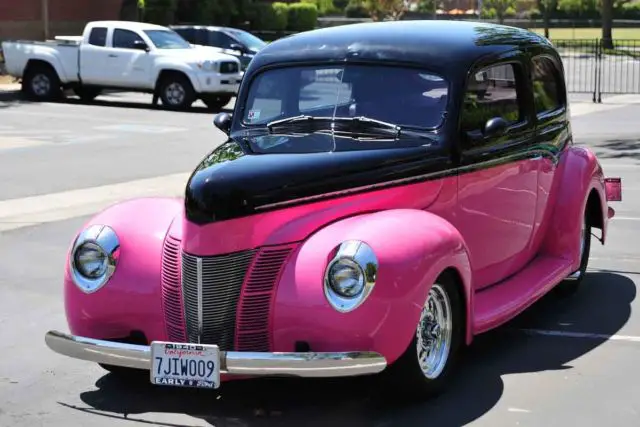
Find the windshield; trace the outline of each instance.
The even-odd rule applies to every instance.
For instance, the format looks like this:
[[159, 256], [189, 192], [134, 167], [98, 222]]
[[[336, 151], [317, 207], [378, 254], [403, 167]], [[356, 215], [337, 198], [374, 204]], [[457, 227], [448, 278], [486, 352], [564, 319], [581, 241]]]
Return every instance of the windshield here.
[[250, 49], [258, 51], [264, 47], [267, 43], [255, 36], [247, 32], [239, 30], [227, 30], [227, 32], [239, 40], [243, 44]]
[[162, 30], [145, 30], [144, 33], [149, 37], [156, 48], [161, 49], [188, 49], [192, 46], [183, 38], [174, 31]]
[[246, 125], [263, 126], [272, 121], [303, 115], [344, 118], [365, 116], [369, 118], [411, 128], [434, 129], [442, 124], [447, 101], [448, 85], [443, 78], [423, 70], [393, 66], [369, 65], [345, 65], [341, 66], [321, 66], [287, 67], [269, 70], [259, 74], [251, 84], [242, 120]]

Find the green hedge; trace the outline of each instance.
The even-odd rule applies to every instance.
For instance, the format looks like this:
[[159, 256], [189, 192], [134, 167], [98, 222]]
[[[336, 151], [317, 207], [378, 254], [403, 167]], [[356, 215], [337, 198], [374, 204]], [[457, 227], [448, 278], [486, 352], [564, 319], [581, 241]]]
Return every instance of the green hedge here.
[[285, 31], [288, 25], [288, 6], [286, 3], [277, 2], [273, 3], [257, 3], [253, 6], [250, 19], [251, 19], [254, 29], [258, 30], [277, 31]]
[[334, 0], [299, 0], [303, 3], [307, 3], [316, 5], [318, 14], [319, 16], [323, 16], [329, 14], [342, 13], [342, 10], [338, 10], [334, 4]]
[[288, 23], [288, 29], [292, 31], [307, 31], [315, 28], [317, 23], [318, 13], [318, 9], [315, 4], [307, 3], [293, 3], [289, 4]]

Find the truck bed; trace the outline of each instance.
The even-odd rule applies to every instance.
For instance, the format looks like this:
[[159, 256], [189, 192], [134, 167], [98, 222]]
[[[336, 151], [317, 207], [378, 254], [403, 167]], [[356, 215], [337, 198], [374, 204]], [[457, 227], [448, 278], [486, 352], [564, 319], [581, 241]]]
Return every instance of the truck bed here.
[[77, 81], [78, 71], [78, 66], [79, 44], [76, 40], [65, 40], [35, 41], [20, 40], [14, 41], [3, 42], [2, 47], [5, 63], [7, 73], [13, 77], [21, 78], [29, 60], [39, 60], [47, 62], [55, 68], [62, 82], [64, 83]]

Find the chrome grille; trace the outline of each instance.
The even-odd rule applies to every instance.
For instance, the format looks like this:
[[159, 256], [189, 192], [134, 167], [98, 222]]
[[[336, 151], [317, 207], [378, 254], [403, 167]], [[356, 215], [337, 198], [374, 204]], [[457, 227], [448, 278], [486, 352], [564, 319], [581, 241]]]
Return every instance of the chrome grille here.
[[238, 63], [228, 61], [230, 62], [221, 62], [220, 65], [220, 73], [223, 74], [230, 74], [237, 73], [239, 70]]
[[164, 312], [167, 336], [170, 341], [177, 342], [185, 342], [184, 325], [184, 319], [182, 307], [182, 297], [180, 287], [180, 241], [169, 236], [165, 239], [162, 255], [161, 281], [162, 295], [162, 304]]
[[186, 324], [186, 332], [189, 342], [196, 342], [206, 344], [216, 344], [224, 351], [233, 350], [236, 322], [236, 313], [242, 287], [245, 277], [256, 251], [252, 250], [217, 256], [205, 257], [197, 257], [182, 252], [182, 283]]
[[247, 280], [244, 285], [238, 311], [238, 322], [236, 335], [236, 346], [238, 351], [247, 351], [266, 352], [271, 351], [270, 329], [271, 307], [277, 284], [286, 260], [294, 246], [287, 246], [270, 247], [261, 250], [256, 257], [250, 269]]

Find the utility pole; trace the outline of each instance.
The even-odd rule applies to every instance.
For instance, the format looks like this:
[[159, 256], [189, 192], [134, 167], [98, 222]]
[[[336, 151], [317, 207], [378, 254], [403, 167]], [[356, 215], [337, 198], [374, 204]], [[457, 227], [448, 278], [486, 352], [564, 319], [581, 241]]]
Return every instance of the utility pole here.
[[50, 30], [49, 25], [49, 0], [42, 0], [41, 6], [42, 10], [42, 14], [41, 12], [43, 24], [44, 40], [46, 41], [49, 37]]

